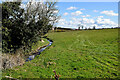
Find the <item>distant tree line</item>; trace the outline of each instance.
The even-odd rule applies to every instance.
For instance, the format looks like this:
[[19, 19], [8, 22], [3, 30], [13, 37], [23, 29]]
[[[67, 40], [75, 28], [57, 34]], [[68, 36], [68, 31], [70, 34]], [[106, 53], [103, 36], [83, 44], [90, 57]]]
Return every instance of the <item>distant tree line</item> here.
[[14, 52], [19, 48], [23, 48], [25, 52], [31, 50], [32, 44], [35, 43], [40, 40], [43, 35], [47, 33], [58, 20], [59, 17], [57, 13], [58, 11], [59, 10], [55, 8], [56, 2], [29, 2], [27, 3], [25, 8], [20, 7], [20, 6], [22, 2], [3, 2], [2, 5], [2, 51], [3, 53]]

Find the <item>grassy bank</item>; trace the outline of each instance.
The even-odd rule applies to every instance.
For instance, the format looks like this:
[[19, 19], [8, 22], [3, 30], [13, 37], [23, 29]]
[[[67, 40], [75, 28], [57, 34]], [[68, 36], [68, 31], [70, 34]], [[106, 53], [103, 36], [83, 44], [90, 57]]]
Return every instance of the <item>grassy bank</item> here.
[[[49, 44], [49, 40], [48, 42], [47, 39], [43, 38], [42, 37], [40, 42], [39, 40], [37, 43], [34, 44], [33, 42], [32, 50], [31, 54], [33, 52], [37, 52], [38, 49]], [[42, 41], [43, 41], [43, 42], [42, 43]]]
[[39, 55], [33, 60], [29, 62], [26, 62], [23, 66], [19, 66], [12, 69], [10, 69], [3, 71], [3, 77], [6, 76], [10, 76], [16, 78], [22, 77], [25, 78], [50, 78], [54, 76], [53, 70], [54, 70], [59, 74], [62, 76], [59, 78], [75, 78], [79, 77], [88, 78], [106, 78], [104, 77], [114, 78], [118, 77], [118, 46], [117, 42], [118, 36], [118, 30], [116, 29], [107, 29], [105, 30], [92, 30], [80, 31], [60, 32], [56, 32], [50, 33], [49, 32], [48, 37], [54, 41], [52, 45], [44, 51], [43, 51], [41, 55]]
[[[3, 61], [7, 60], [6, 61], [7, 65], [5, 65], [6, 67], [7, 68], [13, 67], [12, 68], [15, 66], [22, 66], [25, 62], [26, 59], [31, 55], [33, 55], [33, 53], [37, 53], [38, 52], [38, 48], [39, 50], [40, 48], [49, 44], [49, 40], [48, 42], [47, 39], [43, 38], [41, 38], [41, 41], [36, 42], [38, 43], [33, 43], [32, 48], [31, 47], [32, 51], [27, 53], [23, 53], [23, 50], [22, 49], [18, 49], [15, 54], [3, 53], [2, 56]], [[12, 65], [13, 66], [8, 66], [8, 65]], [[7, 71], [9, 69], [5, 70]], [[9, 77], [9, 72], [8, 75]], [[20, 61], [19, 62], [19, 60], [20, 60]], [[5, 63], [4, 62], [4, 64], [5, 64]], [[4, 66], [4, 68], [5, 68], [5, 67]], [[11, 69], [10, 68], [10, 70], [11, 70]], [[3, 71], [4, 71], [4, 70], [3, 69]]]

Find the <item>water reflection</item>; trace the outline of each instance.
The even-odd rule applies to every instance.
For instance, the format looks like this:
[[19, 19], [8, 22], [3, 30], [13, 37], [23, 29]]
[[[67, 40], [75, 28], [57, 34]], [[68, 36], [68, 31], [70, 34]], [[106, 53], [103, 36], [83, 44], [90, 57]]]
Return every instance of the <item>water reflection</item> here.
[[37, 51], [39, 52], [33, 55], [29, 56], [29, 59], [28, 57], [26, 61], [30, 61], [34, 59], [36, 57], [34, 56], [40, 55], [42, 51], [44, 51], [47, 47], [51, 46], [53, 42], [51, 40], [47, 39], [49, 42], [49, 44], [45, 47], [44, 47]]

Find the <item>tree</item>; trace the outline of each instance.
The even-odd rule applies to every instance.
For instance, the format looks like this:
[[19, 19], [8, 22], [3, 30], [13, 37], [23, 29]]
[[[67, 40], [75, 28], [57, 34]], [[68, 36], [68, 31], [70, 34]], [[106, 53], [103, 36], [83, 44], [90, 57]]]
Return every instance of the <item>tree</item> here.
[[2, 16], [3, 24], [2, 22], [3, 27], [2, 28], [3, 34], [2, 39], [3, 37], [2, 45], [3, 43], [3, 52], [15, 51], [17, 49], [23, 46], [24, 50], [31, 50], [31, 48], [32, 44], [38, 41], [42, 36], [48, 32], [57, 21], [59, 17], [55, 11], [57, 11], [56, 7], [55, 9], [56, 2], [35, 2], [29, 1], [31, 2], [28, 2], [26, 7], [25, 8], [25, 9], [20, 7], [21, 3], [22, 2], [3, 2], [2, 5]]
[[93, 28], [94, 31], [96, 29], [94, 25]]
[[[35, 42], [39, 40], [40, 40], [41, 36], [42, 36], [48, 32], [48, 30], [50, 30], [54, 24], [55, 23], [56, 23], [59, 17], [58, 18], [57, 13], [54, 12], [58, 10], [55, 8], [55, 6], [56, 2], [44, 2], [46, 3], [40, 2], [28, 2], [26, 9], [26, 12], [24, 14], [25, 18], [25, 22], [27, 26], [28, 30], [26, 31], [28, 31], [27, 34], [28, 32], [29, 34], [28, 36], [26, 40], [28, 41], [29, 38], [30, 42], [31, 41]], [[30, 38], [29, 36], [30, 35], [32, 36]], [[27, 45], [30, 43], [29, 41]], [[29, 32], [31, 32], [32, 30], [32, 33], [30, 33]]]
[[91, 30], [90, 26], [88, 29], [89, 30]]
[[85, 27], [85, 30], [87, 30], [87, 27]]
[[84, 25], [83, 27], [82, 25], [82, 31], [83, 29]]
[[81, 24], [78, 24], [78, 30], [80, 30]]
[[78, 24], [78, 27], [79, 31], [81, 27], [83, 31], [84, 26], [80, 24]]
[[11, 48], [17, 49], [15, 48], [20, 47], [21, 44], [22, 46], [22, 41], [21, 43], [22, 38], [20, 37], [22, 37], [20, 33], [21, 32], [20, 29], [22, 27], [21, 23], [23, 23], [23, 21], [21, 17], [22, 17], [22, 14], [24, 10], [19, 8], [19, 7], [21, 3], [22, 2], [3, 2], [2, 5], [2, 43], [3, 49], [1, 49], [5, 52], [12, 50]]

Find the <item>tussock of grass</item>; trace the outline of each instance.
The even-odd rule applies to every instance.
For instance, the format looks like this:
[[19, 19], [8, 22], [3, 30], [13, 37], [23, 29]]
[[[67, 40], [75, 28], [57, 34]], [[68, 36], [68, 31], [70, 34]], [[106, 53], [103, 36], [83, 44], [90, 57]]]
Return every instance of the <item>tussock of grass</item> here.
[[114, 78], [118, 77], [118, 72], [119, 74], [118, 67], [118, 45], [117, 43], [118, 33], [117, 29], [108, 29], [104, 30], [96, 30], [78, 31], [62, 32], [60, 33], [56, 32], [50, 33], [49, 32], [48, 37], [54, 41], [52, 45], [44, 51], [43, 51], [41, 55], [38, 55], [35, 59], [30, 62], [25, 63], [23, 66], [19, 66], [14, 68], [14, 69], [7, 70], [3, 72], [3, 76], [9, 75], [16, 78], [20, 77], [27, 78], [50, 78], [54, 76], [53, 70], [54, 70], [58, 73], [56, 74], [60, 74], [62, 76], [59, 78], [96, 78]]
[[45, 46], [43, 45], [48, 45], [50, 43], [46, 40], [48, 39], [42, 38], [41, 39], [45, 42], [39, 41], [35, 44], [33, 44], [32, 49], [32, 50], [36, 50], [40, 47]]

